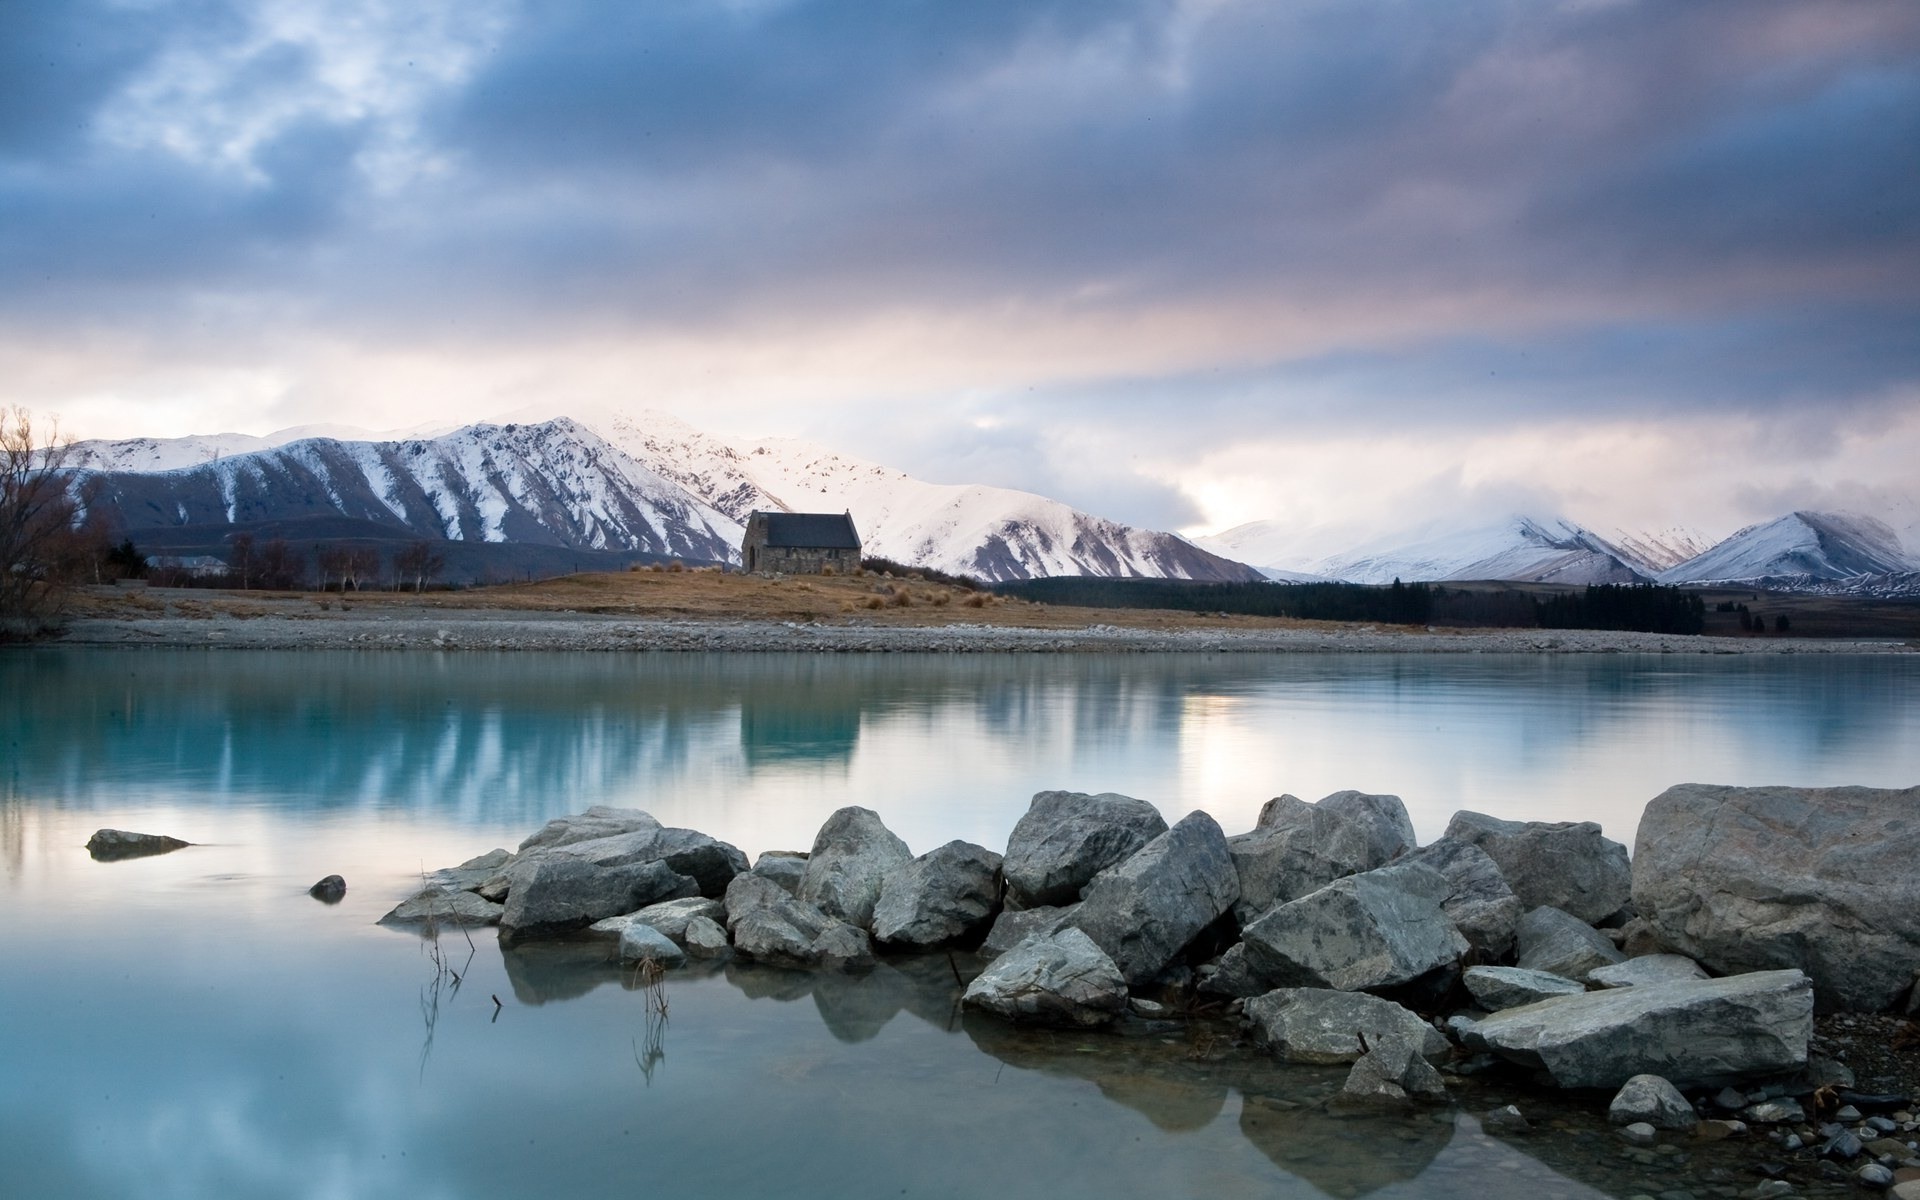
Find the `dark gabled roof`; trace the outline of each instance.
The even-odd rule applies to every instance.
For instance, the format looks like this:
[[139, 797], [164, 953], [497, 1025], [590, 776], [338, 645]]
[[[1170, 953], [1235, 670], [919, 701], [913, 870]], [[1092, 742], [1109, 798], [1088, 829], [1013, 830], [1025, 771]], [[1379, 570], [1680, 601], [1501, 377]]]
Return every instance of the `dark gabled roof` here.
[[861, 543], [850, 516], [846, 514], [793, 513], [764, 513], [767, 535], [765, 544], [771, 547], [860, 550]]

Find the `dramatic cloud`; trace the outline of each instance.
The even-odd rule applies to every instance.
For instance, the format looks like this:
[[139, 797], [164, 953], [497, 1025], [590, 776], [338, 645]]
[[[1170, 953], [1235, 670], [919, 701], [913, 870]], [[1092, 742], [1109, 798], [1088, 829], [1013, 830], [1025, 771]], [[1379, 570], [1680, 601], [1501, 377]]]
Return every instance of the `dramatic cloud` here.
[[171, 433], [340, 419], [386, 428], [571, 400], [663, 408], [724, 431], [807, 435], [932, 477], [1027, 486], [1122, 519], [1193, 528], [1265, 517], [1380, 525], [1413, 505], [1556, 504], [1596, 524], [1697, 522], [1721, 533], [1795, 494], [1899, 507], [1920, 442], [1920, 7], [1867, 0], [1311, 2], [1278, 6], [1231, 0], [865, 4], [786, 0], [654, 4], [103, 1], [0, 6], [0, 363], [21, 399], [88, 433]]

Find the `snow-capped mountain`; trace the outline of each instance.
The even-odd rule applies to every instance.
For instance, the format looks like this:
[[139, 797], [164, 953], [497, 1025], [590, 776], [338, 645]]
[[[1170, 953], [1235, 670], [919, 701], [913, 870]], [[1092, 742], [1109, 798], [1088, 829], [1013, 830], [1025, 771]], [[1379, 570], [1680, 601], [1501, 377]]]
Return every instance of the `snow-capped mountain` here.
[[435, 436], [451, 431], [449, 426], [377, 432], [344, 425], [312, 424], [288, 428], [263, 436], [233, 433], [166, 438], [140, 438], [117, 440], [89, 440], [72, 443], [66, 464], [73, 468], [107, 472], [157, 472], [204, 465], [227, 457], [276, 448], [297, 441], [320, 438], [342, 441], [392, 441]]
[[1651, 576], [1678, 565], [1705, 552], [1715, 544], [1713, 539], [1683, 526], [1673, 526], [1656, 531], [1631, 532], [1618, 529], [1608, 541], [1627, 556], [1629, 562]]
[[[113, 510], [129, 530], [344, 517], [394, 529], [396, 534], [461, 541], [508, 542], [641, 552], [717, 561], [736, 555], [740, 530], [733, 522], [574, 422], [562, 419], [531, 425], [472, 425], [437, 438], [396, 441], [348, 441], [314, 437], [165, 471], [91, 471], [92, 505]], [[90, 451], [91, 462], [137, 461], [142, 449], [109, 444]]]
[[1089, 514], [1043, 496], [1005, 488], [928, 483], [897, 470], [799, 441], [779, 439], [735, 443], [709, 435], [662, 413], [629, 414], [587, 411], [583, 419], [614, 445], [740, 523], [754, 510], [852, 512], [869, 556], [998, 581], [1057, 575], [1130, 576], [1208, 580], [1252, 580], [1260, 576], [1243, 564], [1212, 553], [1172, 534], [1140, 529]]
[[754, 510], [853, 512], [869, 554], [915, 565], [1003, 580], [1062, 574], [1238, 580], [1259, 578], [1251, 569], [1168, 534], [1125, 526], [1037, 495], [1007, 489], [926, 483], [898, 471], [797, 442], [729, 443], [664, 415], [594, 412], [588, 424], [568, 418], [469, 426], [438, 437], [381, 441], [267, 435], [251, 450], [233, 453], [241, 435], [78, 444], [74, 460], [96, 479], [96, 504], [115, 509], [129, 530], [345, 517], [430, 537], [632, 551], [737, 563], [742, 521]]
[[1316, 558], [1305, 557], [1296, 550], [1302, 535], [1275, 521], [1252, 522], [1202, 540], [1205, 545], [1258, 565], [1269, 578], [1286, 581], [1336, 580], [1380, 585], [1395, 580], [1432, 582], [1489, 580], [1575, 584], [1645, 582], [1650, 572], [1640, 569], [1625, 551], [1579, 525], [1562, 518], [1540, 519], [1516, 514], [1498, 522], [1461, 525], [1431, 524], [1414, 531], [1378, 538], [1352, 550]]
[[1865, 575], [1899, 574], [1920, 569], [1920, 564], [1908, 556], [1891, 527], [1863, 515], [1799, 511], [1766, 523], [1746, 527], [1708, 550], [1661, 573], [1657, 578], [1663, 583], [1699, 583], [1803, 576], [1812, 580], [1836, 580]]

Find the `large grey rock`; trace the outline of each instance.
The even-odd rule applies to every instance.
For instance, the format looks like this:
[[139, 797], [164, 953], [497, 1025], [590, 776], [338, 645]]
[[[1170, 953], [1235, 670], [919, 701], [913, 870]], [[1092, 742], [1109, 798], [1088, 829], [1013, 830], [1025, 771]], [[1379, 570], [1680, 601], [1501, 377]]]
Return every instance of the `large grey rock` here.
[[661, 967], [681, 966], [686, 960], [686, 952], [663, 932], [655, 927], [637, 922], [627, 926], [619, 941], [619, 957], [624, 962], [639, 962], [650, 961]]
[[1587, 989], [1582, 983], [1556, 975], [1517, 967], [1475, 966], [1464, 971], [1463, 982], [1467, 989], [1484, 1008], [1491, 1012], [1522, 1006], [1558, 996], [1583, 994]]
[[189, 846], [189, 842], [170, 836], [103, 828], [96, 831], [85, 845], [91, 856], [98, 861], [113, 861], [162, 854]]
[[1368, 1050], [1355, 1063], [1342, 1089], [1333, 1099], [1334, 1107], [1342, 1109], [1375, 1109], [1404, 1107], [1415, 1101], [1446, 1102], [1448, 1094], [1439, 1072], [1422, 1056], [1420, 1042], [1401, 1036], [1390, 1035], [1375, 1042], [1370, 1040]]
[[1394, 1002], [1366, 994], [1310, 988], [1279, 988], [1246, 1001], [1243, 1014], [1256, 1039], [1284, 1061], [1325, 1065], [1354, 1062], [1366, 1052], [1362, 1039], [1371, 1045], [1397, 1038], [1418, 1047], [1422, 1056], [1432, 1061], [1446, 1057], [1451, 1050], [1445, 1037], [1416, 1014]]
[[1480, 847], [1464, 841], [1444, 837], [1406, 857], [1404, 861], [1428, 866], [1439, 872], [1448, 882], [1448, 893], [1441, 903], [1442, 909], [1484, 962], [1499, 963], [1511, 953], [1517, 925], [1526, 908], [1508, 885], [1497, 864]]
[[1636, 986], [1649, 983], [1708, 978], [1707, 973], [1693, 960], [1682, 955], [1666, 954], [1653, 954], [1626, 960], [1620, 963], [1593, 968], [1588, 973], [1589, 982], [1609, 988]]
[[790, 893], [796, 892], [805, 875], [808, 858], [807, 852], [787, 851], [764, 851], [755, 861], [751, 871], [777, 883]]
[[1672, 787], [1648, 804], [1639, 827], [1633, 871], [1634, 904], [1668, 947], [1723, 973], [1796, 966], [1810, 974], [1822, 1006], [1874, 1011], [1894, 1006], [1920, 970], [1920, 794], [1920, 789], [1734, 787], [1689, 784]]
[[402, 902], [380, 918], [378, 923], [383, 925], [426, 924], [492, 925], [500, 923], [503, 907], [468, 891], [429, 886]]
[[572, 844], [636, 831], [661, 829], [660, 823], [649, 814], [640, 810], [595, 806], [582, 813], [553, 819], [519, 845], [520, 852], [550, 850]]
[[1082, 930], [1069, 928], [1048, 936], [1031, 937], [998, 959], [967, 986], [962, 1002], [1016, 1022], [1086, 1028], [1110, 1022], [1127, 1007], [1127, 985], [1118, 967]]
[[501, 847], [466, 861], [455, 867], [436, 870], [427, 876], [426, 884], [448, 890], [476, 890], [488, 880], [510, 866], [516, 856]]
[[733, 949], [742, 957], [783, 965], [806, 967], [860, 967], [872, 964], [872, 949], [864, 933], [787, 893], [778, 883], [750, 871], [737, 876], [729, 886], [725, 902]]
[[1202, 966], [1196, 973], [1195, 988], [1204, 994], [1237, 998], [1247, 998], [1261, 994], [1272, 987], [1251, 967], [1244, 943], [1235, 943], [1213, 962]]
[[719, 901], [701, 896], [666, 901], [646, 907], [631, 915], [631, 922], [648, 926], [677, 943], [683, 942], [689, 922], [699, 917], [718, 922], [725, 920], [725, 908]]
[[1525, 913], [1516, 929], [1517, 965], [1526, 969], [1544, 972], [1584, 982], [1592, 969], [1625, 961], [1625, 956], [1609, 939], [1583, 921], [1563, 911], [1544, 906]]
[[1277, 985], [1345, 990], [1379, 989], [1408, 983], [1432, 971], [1456, 963], [1469, 947], [1439, 906], [1448, 889], [1444, 877], [1420, 864], [1395, 865], [1338, 880], [1307, 896], [1273, 909], [1242, 932], [1248, 960], [1256, 976]]
[[1562, 1087], [1612, 1088], [1639, 1074], [1658, 1074], [1679, 1087], [1713, 1086], [1776, 1074], [1804, 1065], [1812, 1026], [1812, 988], [1804, 973], [1790, 970], [1754, 973], [1711, 980], [1658, 983], [1548, 1000], [1490, 1015], [1462, 1031], [1469, 1049], [1488, 1051], [1548, 1074]]
[[1527, 909], [1546, 906], [1566, 911], [1591, 924], [1600, 922], [1615, 914], [1630, 900], [1632, 874], [1626, 847], [1603, 836], [1600, 825], [1592, 822], [1516, 822], [1467, 811], [1456, 812], [1443, 836], [1478, 846], [1494, 860], [1509, 886]]
[[1169, 827], [1151, 803], [1111, 792], [1095, 795], [1062, 791], [1047, 791], [1036, 794], [1010, 834], [1003, 865], [1010, 908], [1069, 905], [1079, 899], [1083, 888], [1100, 872], [1123, 861]]
[[533, 863], [525, 873], [517, 875], [500, 919], [503, 940], [549, 936], [583, 928], [602, 918], [635, 911], [663, 900], [698, 894], [698, 884], [659, 861], [603, 868], [579, 858], [556, 856]]
[[656, 822], [623, 832], [588, 839], [565, 841], [557, 846], [521, 852], [521, 860], [565, 856], [579, 858], [605, 868], [661, 861], [678, 874], [694, 878], [702, 896], [715, 897], [722, 895], [733, 876], [749, 869], [745, 854], [736, 847], [694, 830], [659, 826]]
[[732, 950], [726, 930], [713, 920], [705, 917], [696, 917], [688, 921], [683, 933], [683, 945], [689, 955], [702, 958], [712, 958], [724, 956]]
[[907, 845], [888, 830], [874, 811], [852, 805], [832, 813], [816, 836], [803, 878], [794, 895], [797, 899], [818, 908], [824, 913], [864, 929], [870, 928], [874, 911], [886, 873], [913, 860]]
[[1693, 1107], [1670, 1081], [1658, 1075], [1642, 1074], [1628, 1078], [1609, 1105], [1609, 1121], [1616, 1126], [1643, 1122], [1658, 1130], [1690, 1130], [1698, 1124], [1699, 1118]]
[[884, 878], [873, 916], [873, 937], [885, 944], [910, 948], [929, 948], [975, 935], [991, 921], [999, 905], [1001, 856], [969, 842], [955, 840], [890, 871]]
[[1210, 815], [1196, 810], [1150, 841], [1123, 862], [1099, 874], [1084, 890], [1084, 900], [1071, 916], [1072, 925], [1084, 931], [1108, 955], [1131, 985], [1150, 982], [1201, 932], [1229, 910], [1237, 896], [1238, 881], [1222, 830]]
[[1251, 923], [1270, 908], [1308, 894], [1340, 878], [1374, 869], [1411, 850], [1415, 843], [1410, 819], [1400, 798], [1344, 790], [1311, 805], [1290, 794], [1274, 797], [1262, 809], [1253, 831], [1228, 839], [1240, 885], [1240, 896], [1234, 911], [1242, 923]]
[[978, 952], [981, 957], [991, 959], [1002, 955], [1030, 936], [1054, 933], [1070, 924], [1070, 917], [1077, 905], [1063, 907], [1057, 906], [1042, 906], [1024, 910], [1004, 909], [995, 919]]

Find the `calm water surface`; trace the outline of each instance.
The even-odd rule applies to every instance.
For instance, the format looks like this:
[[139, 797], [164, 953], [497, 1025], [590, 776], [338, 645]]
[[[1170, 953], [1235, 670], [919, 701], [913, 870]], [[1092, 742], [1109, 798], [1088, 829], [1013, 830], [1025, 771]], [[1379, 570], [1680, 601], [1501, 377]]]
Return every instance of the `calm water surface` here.
[[[666, 1028], [648, 1028], [640, 995], [594, 951], [560, 946], [503, 954], [488, 931], [445, 943], [464, 972], [457, 990], [436, 974], [418, 939], [372, 925], [421, 872], [517, 841], [548, 818], [600, 803], [637, 807], [758, 850], [805, 847], [828, 812], [850, 802], [875, 808], [919, 852], [958, 836], [998, 849], [1033, 791], [1055, 787], [1138, 794], [1175, 818], [1197, 806], [1241, 831], [1269, 796], [1358, 788], [1403, 796], [1425, 841], [1460, 807], [1520, 818], [1595, 819], [1628, 844], [1644, 801], [1676, 781], [1909, 786], [1920, 781], [1920, 663], [1902, 659], [1117, 656], [848, 657], [288, 654], [46, 650], [0, 656], [0, 1197], [475, 1197], [643, 1192], [678, 1196], [1480, 1196], [1572, 1197], [1670, 1188], [1598, 1132], [1503, 1146], [1452, 1113], [1400, 1121], [1334, 1121], [1315, 1106], [1340, 1075], [1254, 1063], [1184, 1029], [1097, 1036], [1025, 1034], [958, 1013], [947, 961], [897, 961], [855, 980], [736, 968], [672, 976]], [[80, 846], [101, 825], [166, 832], [203, 844], [160, 858], [96, 864]], [[343, 904], [323, 907], [304, 888], [335, 871], [350, 882]]]

